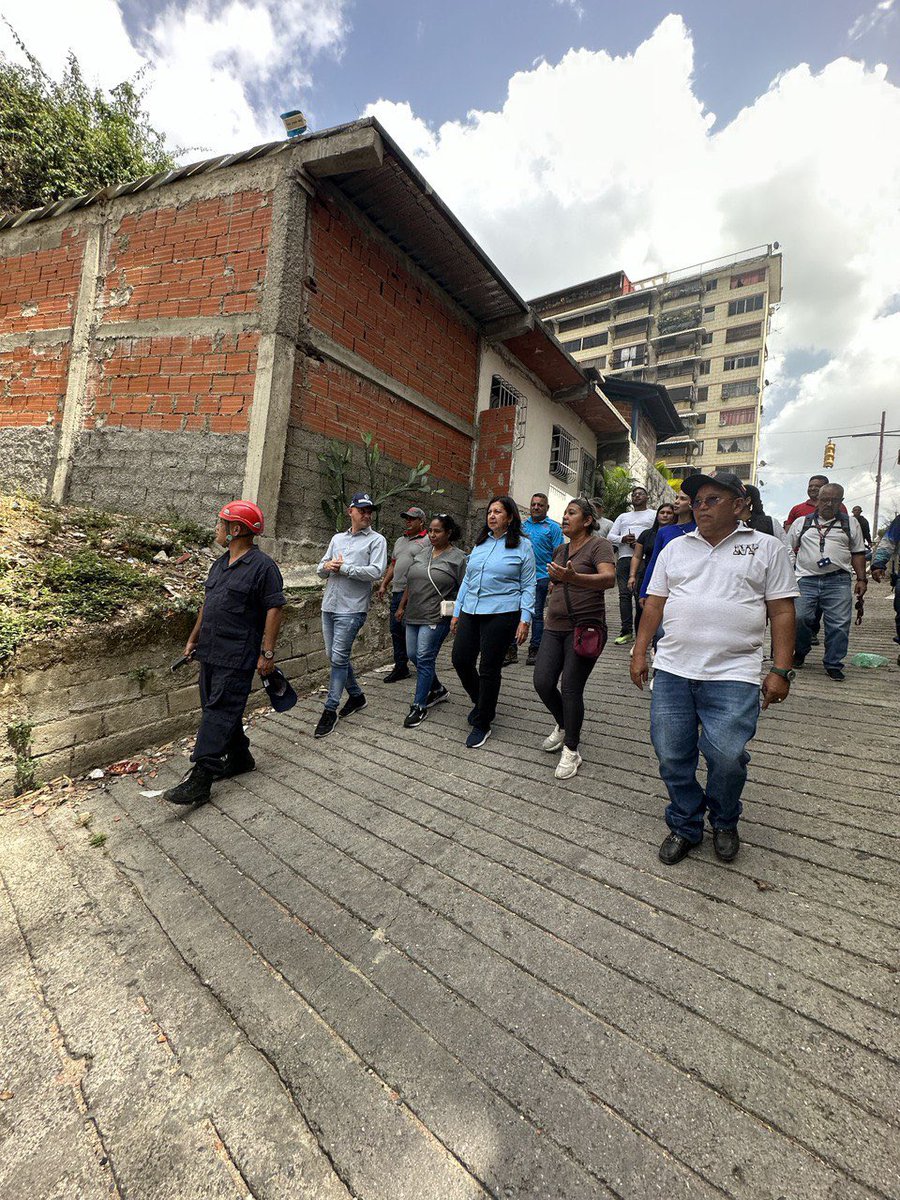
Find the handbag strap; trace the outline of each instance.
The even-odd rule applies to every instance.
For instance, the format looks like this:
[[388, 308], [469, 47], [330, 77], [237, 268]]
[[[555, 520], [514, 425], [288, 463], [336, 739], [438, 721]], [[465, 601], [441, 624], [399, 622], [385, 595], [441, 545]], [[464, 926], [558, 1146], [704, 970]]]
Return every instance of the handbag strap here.
[[426, 565], [426, 569], [429, 580], [440, 598], [442, 601], [444, 598], [443, 594], [436, 584], [431, 573], [431, 565], [433, 550], [429, 555], [429, 559]]
[[[563, 589], [564, 597], [570, 620], [572, 621], [573, 629], [577, 627], [578, 622], [573, 611], [570, 599], [568, 583], [563, 583]], [[568, 567], [572, 557], [571, 551], [567, 555], [565, 566]]]

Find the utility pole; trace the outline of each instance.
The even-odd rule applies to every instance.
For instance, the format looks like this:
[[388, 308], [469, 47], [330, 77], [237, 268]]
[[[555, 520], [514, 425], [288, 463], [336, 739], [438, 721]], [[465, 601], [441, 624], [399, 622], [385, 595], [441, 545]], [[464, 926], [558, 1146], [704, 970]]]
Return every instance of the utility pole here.
[[[883, 463], [884, 441], [886, 436], [895, 436], [900, 435], [900, 429], [890, 430], [885, 431], [886, 411], [882, 411], [879, 433], [873, 432], [830, 435], [826, 444], [823, 457], [823, 466], [830, 468], [834, 466], [837, 440], [867, 437], [879, 437], [878, 459], [872, 528], [873, 536], [877, 536]], [[900, 455], [897, 462], [900, 464]]]
[[878, 533], [878, 523], [882, 474], [885, 427], [886, 412], [883, 411], [881, 417], [878, 456], [878, 464], [876, 478], [876, 486], [874, 504], [874, 509], [872, 529], [876, 538]]

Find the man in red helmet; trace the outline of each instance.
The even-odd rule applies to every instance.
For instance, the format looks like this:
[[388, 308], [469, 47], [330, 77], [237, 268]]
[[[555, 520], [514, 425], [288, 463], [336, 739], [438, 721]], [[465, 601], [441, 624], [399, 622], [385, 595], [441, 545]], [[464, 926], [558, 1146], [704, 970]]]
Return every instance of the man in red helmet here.
[[275, 562], [254, 544], [254, 537], [264, 531], [263, 513], [255, 503], [235, 500], [221, 509], [217, 522], [215, 542], [228, 550], [213, 565], [206, 580], [204, 601], [183, 653], [201, 663], [199, 683], [203, 715], [191, 759], [194, 765], [181, 782], [164, 793], [164, 799], [176, 804], [195, 804], [208, 800], [213, 782], [252, 770], [255, 765], [243, 727], [243, 715], [256, 670], [264, 678], [273, 671], [276, 644], [286, 601], [281, 573]]

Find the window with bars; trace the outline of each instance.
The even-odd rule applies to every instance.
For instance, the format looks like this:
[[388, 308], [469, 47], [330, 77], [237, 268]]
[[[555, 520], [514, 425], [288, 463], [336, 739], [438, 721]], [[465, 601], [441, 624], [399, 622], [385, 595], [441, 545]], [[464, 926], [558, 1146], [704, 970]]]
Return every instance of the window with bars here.
[[730, 288], [733, 289], [759, 283], [764, 282], [766, 277], [766, 271], [764, 267], [756, 270], [750, 271], [740, 274], [732, 275], [730, 282]]
[[753, 435], [744, 435], [726, 439], [719, 439], [717, 445], [718, 453], [722, 454], [741, 453], [745, 454], [752, 452], [754, 439]]
[[759, 367], [760, 353], [756, 352], [751, 354], [730, 356], [725, 358], [723, 363], [723, 367], [725, 371]]
[[594, 496], [596, 466], [596, 458], [583, 449], [581, 455], [578, 492], [580, 496], [589, 497]]
[[734, 300], [729, 302], [728, 307], [728, 315], [729, 317], [763, 309], [764, 299], [764, 293], [759, 293], [755, 295]]
[[740, 463], [738, 464], [729, 464], [729, 471], [737, 476], [740, 480], [750, 480], [752, 476], [752, 467], [750, 463]]
[[699, 374], [702, 375], [709, 374], [711, 370], [711, 360], [702, 360], [699, 365]]
[[710, 280], [707, 280], [704, 285], [704, 290], [707, 292], [713, 291], [717, 289], [718, 279], [714, 279]]
[[583, 337], [581, 349], [585, 350], [601, 346], [606, 345], [608, 341], [608, 332], [604, 332]]
[[721, 399], [726, 400], [751, 395], [756, 396], [758, 391], [757, 381], [752, 379], [722, 384]]
[[647, 354], [646, 342], [616, 349], [612, 357], [612, 367], [616, 368], [642, 365], [646, 362]]
[[489, 405], [490, 408], [496, 408], [514, 406], [524, 401], [524, 397], [510, 384], [500, 376], [496, 374], [492, 376]]
[[720, 426], [734, 426], [754, 423], [756, 418], [756, 409], [754, 405], [753, 407], [743, 407], [720, 411], [719, 416], [719, 422]]
[[710, 330], [702, 334], [701, 340], [701, 344], [707, 345], [712, 343], [713, 339], [713, 334]]
[[549, 469], [550, 473], [556, 477], [567, 482], [572, 482], [575, 476], [574, 461], [576, 453], [573, 438], [562, 426], [553, 425], [552, 430], [551, 449]]
[[743, 325], [734, 327], [727, 330], [726, 335], [726, 343], [757, 339], [760, 337], [762, 328], [761, 322]]

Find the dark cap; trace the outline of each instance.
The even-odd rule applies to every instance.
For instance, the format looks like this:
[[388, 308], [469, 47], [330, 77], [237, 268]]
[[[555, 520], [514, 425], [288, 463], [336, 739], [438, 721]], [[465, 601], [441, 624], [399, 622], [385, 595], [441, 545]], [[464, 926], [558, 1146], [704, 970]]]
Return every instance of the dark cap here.
[[681, 484], [681, 490], [693, 500], [703, 485], [710, 485], [722, 488], [743, 499], [747, 498], [747, 492], [743, 483], [735, 474], [723, 472], [713, 476], [700, 474], [692, 475], [684, 479]]
[[296, 705], [298, 698], [296, 692], [279, 667], [275, 667], [271, 673], [263, 678], [263, 686], [272, 707], [276, 712], [286, 712]]
[[426, 519], [426, 514], [422, 508], [413, 506], [400, 514], [401, 518], [408, 519], [418, 519], [424, 522]]
[[377, 507], [367, 492], [361, 492], [353, 494], [349, 503], [351, 507], [376, 509]]

